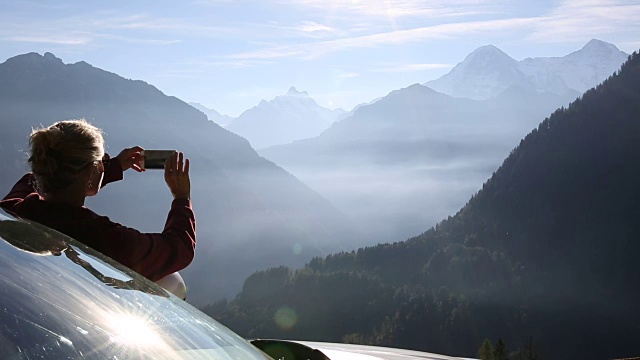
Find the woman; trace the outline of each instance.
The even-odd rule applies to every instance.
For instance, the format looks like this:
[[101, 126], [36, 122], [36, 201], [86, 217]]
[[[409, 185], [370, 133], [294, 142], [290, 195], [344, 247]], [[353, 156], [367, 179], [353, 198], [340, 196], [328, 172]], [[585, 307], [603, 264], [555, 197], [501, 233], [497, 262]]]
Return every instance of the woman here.
[[108, 183], [122, 179], [124, 171], [131, 169], [143, 171], [139, 165], [143, 159], [142, 148], [138, 147], [123, 150], [114, 160], [104, 153], [104, 142], [101, 130], [82, 119], [57, 122], [47, 128], [34, 130], [30, 136], [31, 153], [29, 159], [32, 171], [21, 178], [6, 197], [0, 203], [1, 207], [21, 217], [36, 221], [76, 239], [132, 269], [151, 280], [156, 281], [189, 265], [194, 256], [196, 240], [195, 233], [195, 218], [190, 199], [189, 159], [183, 160], [183, 153], [176, 153], [165, 162], [165, 180], [174, 198], [162, 233], [143, 233], [111, 221], [106, 217], [98, 215], [84, 206], [85, 197], [97, 194], [100, 188]]

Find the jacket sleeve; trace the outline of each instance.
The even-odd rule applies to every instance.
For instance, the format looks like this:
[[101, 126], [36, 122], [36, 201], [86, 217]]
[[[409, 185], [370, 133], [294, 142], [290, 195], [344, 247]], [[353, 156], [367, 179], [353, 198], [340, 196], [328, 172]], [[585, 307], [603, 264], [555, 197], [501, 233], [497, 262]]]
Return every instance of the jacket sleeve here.
[[116, 158], [110, 158], [103, 161], [105, 172], [104, 177], [102, 183], [102, 187], [106, 186], [109, 183], [121, 180], [123, 179], [123, 170], [119, 160]]
[[195, 217], [190, 200], [184, 199], [175, 199], [172, 203], [164, 229], [161, 233], [146, 233], [114, 223], [104, 216], [102, 229], [99, 233], [104, 237], [95, 243], [93, 247], [153, 281], [158, 280], [189, 265], [194, 258], [196, 242]]
[[29, 195], [37, 192], [35, 186], [35, 176], [31, 173], [27, 173], [17, 182], [3, 200], [16, 199], [22, 200]]

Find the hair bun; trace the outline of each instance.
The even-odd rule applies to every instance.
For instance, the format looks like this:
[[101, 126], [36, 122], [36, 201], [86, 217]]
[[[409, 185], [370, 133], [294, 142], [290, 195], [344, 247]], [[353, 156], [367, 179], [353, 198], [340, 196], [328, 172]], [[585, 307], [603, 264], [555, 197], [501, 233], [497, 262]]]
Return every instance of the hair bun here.
[[30, 136], [31, 153], [29, 159], [33, 173], [35, 174], [40, 188], [45, 191], [49, 191], [61, 189], [73, 183], [75, 176], [90, 162], [102, 158], [104, 151], [104, 142], [101, 130], [82, 119], [74, 120], [60, 121], [46, 128], [34, 129]]
[[60, 136], [59, 131], [55, 131], [51, 129], [43, 129], [34, 132], [31, 136], [30, 140], [31, 144], [31, 154], [29, 161], [35, 174], [44, 176], [53, 175], [58, 170], [62, 156], [60, 151], [54, 148], [57, 142], [56, 139]]

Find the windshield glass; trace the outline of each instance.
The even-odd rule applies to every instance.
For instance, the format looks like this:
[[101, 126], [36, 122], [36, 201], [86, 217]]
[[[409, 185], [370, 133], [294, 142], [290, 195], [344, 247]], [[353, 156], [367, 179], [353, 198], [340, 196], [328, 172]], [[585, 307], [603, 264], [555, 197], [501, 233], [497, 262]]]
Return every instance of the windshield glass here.
[[265, 355], [226, 328], [161, 288], [128, 270], [111, 266], [113, 262], [100, 256], [78, 243], [45, 227], [9, 219], [0, 215], [0, 310], [0, 347], [3, 351], [3, 358], [90, 358], [113, 359], [139, 358], [220, 359], [269, 359]]

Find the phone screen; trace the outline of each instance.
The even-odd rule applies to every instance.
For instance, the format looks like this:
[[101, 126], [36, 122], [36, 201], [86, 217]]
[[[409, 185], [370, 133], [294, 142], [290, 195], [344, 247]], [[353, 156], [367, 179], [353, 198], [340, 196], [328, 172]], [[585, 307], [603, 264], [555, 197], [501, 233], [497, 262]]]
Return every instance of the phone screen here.
[[143, 169], [164, 169], [165, 162], [167, 158], [174, 154], [175, 150], [143, 150], [142, 155], [144, 156]]

